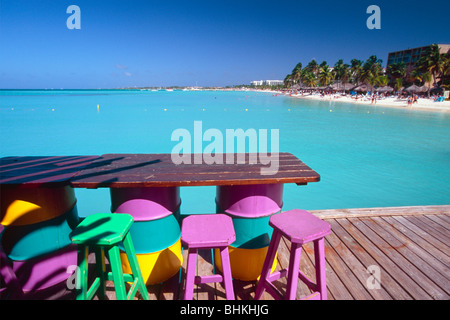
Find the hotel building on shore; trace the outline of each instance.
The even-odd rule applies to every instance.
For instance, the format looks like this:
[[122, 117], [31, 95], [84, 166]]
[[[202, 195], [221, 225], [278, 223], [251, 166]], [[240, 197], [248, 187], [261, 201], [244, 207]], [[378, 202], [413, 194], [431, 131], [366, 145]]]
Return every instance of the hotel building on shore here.
[[[401, 62], [405, 62], [407, 72], [410, 72], [418, 60], [423, 56], [429, 53], [431, 45], [420, 47], [415, 48], [402, 50], [388, 53], [388, 56], [386, 68], [387, 67], [392, 64]], [[450, 44], [438, 44], [441, 54], [448, 53], [450, 52]]]
[[252, 81], [249, 83], [253, 86], [264, 86], [262, 85], [270, 86], [283, 85], [284, 83], [284, 81], [280, 80], [258, 80], [256, 81]]

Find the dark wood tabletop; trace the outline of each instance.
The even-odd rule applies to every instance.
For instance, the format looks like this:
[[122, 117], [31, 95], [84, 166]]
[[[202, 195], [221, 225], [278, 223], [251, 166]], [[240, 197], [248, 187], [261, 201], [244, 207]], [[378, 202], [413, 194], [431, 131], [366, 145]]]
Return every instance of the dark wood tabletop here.
[[49, 187], [69, 185], [71, 178], [88, 164], [100, 156], [16, 156], [14, 157], [5, 157], [0, 159], [0, 185], [18, 186], [27, 187], [36, 187], [40, 186]]
[[[104, 154], [93, 161], [71, 178], [71, 186], [79, 188], [97, 188], [152, 187], [197, 186], [241, 185], [258, 184], [291, 183], [302, 185], [320, 180], [320, 175], [290, 153], [280, 153], [272, 156], [272, 161], [278, 160], [272, 163], [272, 167], [277, 169], [273, 174], [265, 175], [261, 174], [261, 168], [270, 168], [270, 162], [261, 163], [258, 159], [255, 164], [250, 162], [252, 154], [236, 154], [233, 163], [226, 164], [226, 154], [219, 154], [214, 156], [224, 159], [222, 164], [209, 164], [203, 161], [199, 164], [195, 164], [194, 156], [198, 158], [199, 154], [192, 154], [188, 155], [191, 159], [190, 164], [176, 164], [172, 161], [171, 154]], [[243, 163], [237, 163], [238, 156], [243, 156]]]

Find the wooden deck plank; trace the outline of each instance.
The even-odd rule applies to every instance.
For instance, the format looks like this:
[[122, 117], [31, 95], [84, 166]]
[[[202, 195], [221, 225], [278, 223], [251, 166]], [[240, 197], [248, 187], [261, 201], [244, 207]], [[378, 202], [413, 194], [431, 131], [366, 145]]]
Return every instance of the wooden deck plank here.
[[450, 266], [450, 258], [442, 253], [442, 251], [435, 247], [429, 240], [422, 237], [404, 224], [399, 221], [393, 217], [383, 217], [382, 219], [388, 223], [389, 225], [393, 227], [407, 238], [412, 243], [417, 244], [421, 248], [424, 253], [431, 255], [435, 259], [441, 262], [442, 265], [446, 266]]
[[409, 221], [410, 221], [430, 235], [445, 244], [449, 242], [450, 241], [450, 237], [443, 232], [440, 228], [435, 226], [432, 221], [424, 216], [414, 216], [409, 219]]
[[[432, 246], [427, 246], [428, 242], [424, 241], [420, 241], [421, 237], [414, 237], [414, 233], [410, 232], [411, 237], [409, 238], [401, 231], [405, 228], [397, 229], [399, 225], [394, 219], [375, 217], [371, 220], [373, 220], [379, 224], [381, 228], [389, 232], [397, 239], [402, 243], [423, 261], [431, 266], [444, 277], [448, 280], [450, 277], [450, 258], [445, 262], [433, 255], [430, 251], [433, 251], [434, 247]], [[425, 245], [421, 248], [420, 244]]]
[[441, 255], [449, 257], [449, 255], [448, 248], [449, 250], [448, 244], [437, 239], [431, 234], [425, 230], [424, 230], [412, 222], [411, 219], [406, 219], [405, 217], [399, 216], [394, 216], [393, 218], [401, 223], [406, 227], [413, 231], [425, 241], [429, 243], [439, 250]]
[[450, 215], [446, 214], [448, 215], [444, 214], [441, 214], [437, 216], [439, 217], [439, 218], [445, 221], [450, 224]]
[[386, 216], [400, 216], [431, 215], [443, 215], [444, 219], [450, 212], [450, 205], [436, 205], [432, 206], [412, 206], [390, 207], [362, 208], [340, 209], [318, 210], [311, 210], [310, 212], [322, 219], [356, 218], [363, 217]]
[[[386, 271], [390, 273], [392, 278], [396, 280], [404, 289], [416, 299], [420, 300], [431, 299], [431, 296], [415, 282], [410, 277], [408, 273], [399, 268], [397, 264], [391, 260], [390, 252], [387, 254], [383, 252], [380, 248], [371, 241], [371, 236], [374, 236], [374, 233], [371, 233], [359, 223], [356, 220], [356, 225], [352, 222], [346, 219], [337, 219], [338, 222], [359, 242], [366, 252], [376, 259], [376, 265], [380, 267], [384, 267]], [[360, 228], [364, 230], [362, 232]]]
[[326, 238], [327, 242], [336, 252], [340, 256], [342, 260], [348, 267], [358, 280], [363, 287], [365, 291], [369, 292], [371, 299], [378, 300], [391, 300], [392, 298], [385, 289], [371, 290], [367, 288], [367, 283], [368, 275], [367, 268], [370, 264], [366, 266], [359, 260], [355, 254], [347, 247], [346, 243], [341, 240], [334, 231]]
[[443, 225], [438, 222], [434, 221], [429, 215], [423, 215], [425, 216], [415, 217], [421, 219], [422, 219], [423, 222], [429, 226], [433, 228], [442, 235], [442, 239], [446, 240], [450, 240], [450, 233], [448, 229]]
[[[441, 300], [448, 299], [449, 295], [448, 289], [449, 285], [448, 279], [446, 278], [430, 264], [430, 260], [424, 260], [412, 250], [408, 246], [407, 241], [401, 241], [385, 226], [381, 226], [375, 222], [372, 218], [360, 218], [364, 223], [381, 238], [385, 241], [388, 246], [395, 250], [394, 256], [397, 258], [396, 263], [403, 258], [405, 262], [409, 264], [407, 270], [413, 270], [415, 277], [420, 278], [420, 285], [429, 293], [434, 297], [436, 297]], [[390, 249], [386, 249], [385, 245], [383, 245], [383, 249], [385, 252]]]
[[336, 219], [326, 220], [331, 224], [333, 233], [342, 241], [349, 250], [361, 263], [365, 269], [360, 271], [364, 273], [359, 276], [366, 279], [366, 285], [370, 275], [367, 271], [370, 266], [380, 266], [380, 272], [382, 275], [382, 279], [380, 279], [380, 289], [371, 289], [372, 294], [387, 296], [386, 294], [394, 299], [409, 300], [413, 298], [395, 279], [388, 271], [387, 273], [387, 266], [384, 264], [382, 265], [377, 261], [381, 259], [376, 254], [376, 252], [372, 255], [360, 244], [369, 241], [361, 234], [356, 233], [355, 237], [350, 234], [347, 229], [342, 226]]
[[[360, 231], [368, 235], [375, 245], [397, 265], [401, 269], [407, 274], [410, 275], [414, 283], [410, 282], [409, 287], [410, 289], [416, 291], [414, 292], [421, 295], [421, 299], [429, 299], [429, 297], [434, 299], [437, 297], [441, 299], [447, 299], [447, 295], [437, 288], [433, 282], [418, 268], [397, 251], [396, 248], [385, 239], [377, 234], [361, 220], [366, 218], [355, 219], [353, 223]], [[422, 295], [424, 291], [427, 295]], [[418, 288], [422, 289], [419, 292]], [[420, 281], [417, 280], [419, 277]]]
[[372, 297], [369, 293], [365, 287], [359, 280], [352, 271], [343, 260], [343, 258], [347, 259], [347, 257], [342, 257], [336, 252], [332, 246], [330, 246], [328, 241], [326, 241], [326, 255], [328, 263], [337, 275], [338, 274], [341, 281], [344, 285], [353, 299], [358, 300], [372, 300]]
[[448, 221], [443, 218], [446, 216], [438, 215], [427, 215], [427, 219], [428, 218], [432, 220], [436, 223], [445, 228], [447, 233], [450, 232], [450, 221]]

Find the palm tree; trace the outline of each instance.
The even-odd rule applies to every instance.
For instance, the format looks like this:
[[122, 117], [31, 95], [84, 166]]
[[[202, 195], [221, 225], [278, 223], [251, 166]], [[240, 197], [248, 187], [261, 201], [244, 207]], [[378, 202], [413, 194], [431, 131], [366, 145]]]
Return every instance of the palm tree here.
[[397, 92], [400, 91], [403, 85], [403, 83], [402, 78], [397, 78], [396, 80], [395, 78], [394, 87], [394, 88]]
[[375, 77], [370, 69], [363, 69], [361, 73], [360, 78], [361, 81], [371, 85], [375, 84], [374, 83], [374, 79], [377, 77]]
[[326, 86], [331, 83], [331, 82], [334, 78], [334, 75], [330, 68], [325, 64], [323, 64], [320, 68], [318, 78], [319, 82], [322, 86]]
[[433, 78], [433, 83], [435, 87], [437, 84], [437, 78], [441, 78], [445, 70], [445, 55], [440, 53], [439, 46], [436, 44], [431, 45], [428, 53], [420, 58], [416, 65], [418, 69], [424, 72], [429, 71]]
[[430, 73], [428, 72], [426, 72], [421, 75], [422, 80], [423, 84], [423, 85], [428, 84], [428, 97], [430, 97], [430, 91], [431, 77], [432, 77]]
[[352, 59], [350, 63], [351, 63], [350, 70], [352, 78], [353, 76], [353, 80], [358, 86], [362, 71], [362, 67], [363, 61], [356, 59]]
[[317, 75], [319, 70], [319, 66], [316, 61], [315, 59], [312, 59], [305, 68], [306, 69], [311, 72], [315, 74], [316, 75]]
[[366, 81], [370, 81], [374, 82], [374, 81], [378, 76], [382, 74], [382, 70], [381, 63], [382, 65], [382, 60], [377, 58], [375, 55], [371, 55], [366, 61], [362, 67], [363, 69], [362, 76], [363, 74], [366, 79]]
[[294, 68], [291, 73], [293, 82], [296, 83], [300, 82], [301, 78], [302, 67], [302, 63], [300, 61]]
[[339, 59], [334, 66], [334, 70], [333, 71], [335, 79], [339, 81], [341, 83], [347, 83], [350, 77], [349, 69], [349, 65], [348, 64], [344, 64], [342, 59]]
[[284, 79], [284, 84], [286, 88], [289, 87], [291, 86], [289, 85], [291, 85], [293, 81], [292, 76], [292, 74], [288, 74]]
[[375, 80], [375, 85], [376, 83], [379, 87], [383, 87], [388, 85], [389, 81], [389, 79], [387, 75], [382, 75], [378, 76]]
[[444, 69], [443, 74], [441, 78], [441, 86], [447, 89], [449, 89], [450, 87], [450, 55], [448, 52], [445, 56], [444, 54]]
[[389, 65], [386, 70], [387, 74], [392, 82], [395, 83], [398, 78], [404, 79], [403, 78], [405, 77], [406, 73], [406, 64], [403, 62], [397, 62], [399, 63], [394, 63]]
[[408, 82], [418, 83], [416, 82], [420, 81], [418, 82], [422, 83], [422, 77], [423, 73], [422, 73], [417, 69], [415, 69], [411, 71], [411, 72], [408, 76]]
[[304, 72], [303, 77], [303, 81], [307, 86], [312, 87], [316, 86], [316, 77], [314, 73], [308, 70]]

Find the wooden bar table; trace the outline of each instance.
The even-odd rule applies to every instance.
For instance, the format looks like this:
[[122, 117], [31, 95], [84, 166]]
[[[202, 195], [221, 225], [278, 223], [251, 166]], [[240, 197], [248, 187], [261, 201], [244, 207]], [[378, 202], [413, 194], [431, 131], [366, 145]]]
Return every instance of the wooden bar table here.
[[[0, 227], [4, 229], [0, 238], [0, 250], [4, 250], [11, 264], [10, 268], [14, 271], [24, 292], [37, 292], [42, 293], [47, 289], [64, 281], [71, 275], [67, 267], [77, 265], [77, 251], [71, 244], [69, 233], [78, 223], [78, 217], [75, 193], [69, 182], [76, 173], [94, 160], [97, 156], [25, 156], [23, 157], [5, 157], [0, 159]], [[0, 268], [7, 268], [7, 265], [0, 265]]]
[[[290, 153], [270, 154], [272, 172], [267, 172], [269, 165], [268, 158], [262, 159], [256, 154], [214, 154], [215, 164], [204, 160], [201, 154], [184, 155], [184, 163], [175, 164], [171, 154], [104, 154], [71, 179], [71, 185], [76, 188], [110, 188], [111, 196], [111, 212], [128, 213], [134, 216], [135, 223], [131, 232], [142, 271], [147, 284], [159, 283], [168, 279], [177, 272], [182, 264], [180, 236], [180, 227], [173, 222], [180, 222], [179, 217], [181, 202], [179, 188], [191, 186], [216, 186], [216, 212], [225, 213], [232, 217], [236, 233], [236, 242], [230, 246], [230, 258], [233, 277], [242, 280], [255, 280], [259, 275], [266, 254], [272, 231], [268, 223], [270, 216], [281, 211], [283, 188], [284, 183], [294, 183], [301, 185], [320, 180], [320, 175]], [[221, 269], [220, 261], [215, 260]]]

